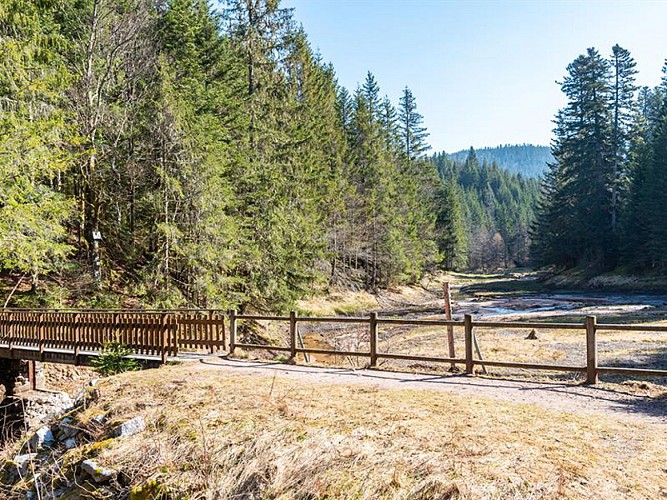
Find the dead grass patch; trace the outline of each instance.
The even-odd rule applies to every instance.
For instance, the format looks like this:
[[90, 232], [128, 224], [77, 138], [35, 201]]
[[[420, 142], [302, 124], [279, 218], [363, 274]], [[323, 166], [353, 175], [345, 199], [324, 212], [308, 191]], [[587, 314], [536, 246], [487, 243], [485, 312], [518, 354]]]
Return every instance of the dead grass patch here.
[[229, 376], [195, 364], [121, 375], [100, 383], [98, 400], [87, 413], [108, 413], [114, 422], [143, 414], [150, 429], [127, 439], [115, 440], [97, 450], [99, 464], [122, 470], [126, 488], [154, 487], [174, 498], [576, 498], [607, 497], [657, 498], [667, 494], [667, 476], [664, 467], [665, 426], [640, 425], [602, 416], [583, 416], [543, 410], [533, 405], [513, 404], [434, 391], [384, 390], [371, 386], [319, 385], [262, 376]]

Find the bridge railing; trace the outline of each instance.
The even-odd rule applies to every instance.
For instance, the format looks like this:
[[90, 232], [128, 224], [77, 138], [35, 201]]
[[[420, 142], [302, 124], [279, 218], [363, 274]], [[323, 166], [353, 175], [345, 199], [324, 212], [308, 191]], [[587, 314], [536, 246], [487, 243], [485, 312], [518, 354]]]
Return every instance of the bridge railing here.
[[110, 342], [120, 342], [140, 356], [158, 357], [164, 362], [170, 356], [176, 356], [183, 350], [207, 350], [212, 353], [224, 347], [226, 341], [224, 327], [224, 317], [220, 311], [101, 311], [5, 310], [0, 312], [0, 349], [8, 350], [11, 356], [13, 350], [24, 350], [37, 351], [43, 360], [45, 353], [72, 354], [76, 359], [83, 354], [97, 354]]

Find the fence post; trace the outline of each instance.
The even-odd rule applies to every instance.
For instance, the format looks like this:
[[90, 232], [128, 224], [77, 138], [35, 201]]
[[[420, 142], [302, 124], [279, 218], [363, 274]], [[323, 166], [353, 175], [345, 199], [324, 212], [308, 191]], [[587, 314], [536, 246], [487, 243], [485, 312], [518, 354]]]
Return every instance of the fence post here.
[[598, 374], [597, 370], [598, 366], [597, 355], [596, 328], [596, 316], [587, 316], [586, 320], [587, 362], [586, 371], [587, 375], [586, 380], [586, 384], [596, 384], [598, 380]]
[[289, 329], [290, 355], [291, 359], [295, 359], [297, 354], [296, 335], [296, 327], [297, 323], [296, 316], [296, 311], [291, 310], [289, 316]]
[[81, 334], [79, 326], [79, 313], [75, 313], [74, 316], [74, 359], [75, 365], [79, 365], [80, 348], [81, 338]]
[[40, 361], [44, 361], [44, 336], [45, 338], [44, 331], [44, 314], [40, 312], [38, 322], [39, 349]]
[[464, 328], [465, 352], [465, 356], [466, 374], [474, 374], [473, 351], [473, 329], [472, 316], [467, 313], [464, 317]]
[[167, 362], [168, 352], [168, 333], [169, 335], [168, 319], [169, 317], [167, 313], [162, 313], [161, 324], [161, 338], [160, 343], [161, 363], [164, 364]]
[[29, 381], [30, 389], [34, 391], [37, 390], [37, 379], [36, 360], [28, 360], [28, 377]]
[[[452, 321], [451, 296], [450, 283], [446, 281], [443, 285], [444, 304], [445, 320]], [[455, 358], [454, 327], [448, 324], [447, 329], [448, 353], [450, 358]], [[450, 370], [452, 371], [456, 370], [456, 363], [450, 363]]]
[[11, 360], [13, 357], [13, 351], [12, 353], [13, 345], [13, 337], [15, 328], [13, 322], [13, 312], [9, 312], [7, 321], [8, 323], [7, 331], [8, 341], [8, 348]]
[[373, 311], [370, 315], [370, 367], [374, 367], [377, 366], [377, 362], [378, 332], [377, 313]]
[[208, 341], [210, 342], [210, 349], [209, 351], [211, 355], [217, 352], [217, 349], [219, 338], [217, 326], [214, 327], [213, 322], [213, 311], [209, 309], [208, 314], [208, 324], [205, 331], [207, 332]]
[[228, 312], [229, 318], [229, 327], [230, 331], [229, 342], [229, 356], [233, 355], [236, 347], [237, 325], [236, 311], [232, 309]]

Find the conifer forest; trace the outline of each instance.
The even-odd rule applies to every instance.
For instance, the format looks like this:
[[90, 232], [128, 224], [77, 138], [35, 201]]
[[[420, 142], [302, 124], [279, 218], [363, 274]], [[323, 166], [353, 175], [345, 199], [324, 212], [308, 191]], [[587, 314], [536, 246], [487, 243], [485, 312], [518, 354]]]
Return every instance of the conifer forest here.
[[551, 160], [545, 174], [509, 171], [471, 150], [463, 157], [432, 151], [415, 96], [407, 86], [397, 102], [391, 102], [372, 73], [360, 75], [361, 85], [351, 90], [338, 84], [334, 67], [313, 49], [292, 11], [271, 0], [229, 0], [214, 8], [205, 0], [3, 0], [0, 4], [0, 267], [4, 275], [27, 280], [47, 306], [64, 281], [90, 292], [101, 307], [113, 296], [131, 295], [143, 303], [167, 308], [182, 305], [263, 310], [283, 310], [317, 286], [329, 284], [371, 290], [414, 281], [436, 269], [487, 270], [533, 265], [552, 265], [563, 269], [579, 266], [659, 272], [665, 269], [667, 238], [667, 77], [659, 88], [637, 88], [635, 63], [627, 50], [615, 45], [607, 58], [591, 48], [569, 65], [561, 86], [569, 102], [557, 115]]

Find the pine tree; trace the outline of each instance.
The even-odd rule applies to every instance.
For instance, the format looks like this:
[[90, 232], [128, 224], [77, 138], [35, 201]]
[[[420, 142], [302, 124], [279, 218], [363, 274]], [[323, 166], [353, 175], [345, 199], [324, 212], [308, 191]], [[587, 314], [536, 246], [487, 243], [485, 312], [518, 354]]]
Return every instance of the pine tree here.
[[611, 236], [610, 199], [608, 187], [613, 169], [611, 163], [611, 134], [609, 65], [595, 49], [588, 49], [587, 53], [579, 57], [567, 67], [568, 74], [560, 86], [568, 99], [568, 105], [557, 113], [555, 135], [552, 151], [555, 161], [546, 177], [543, 198], [535, 233], [537, 252], [542, 258], [542, 262], [566, 266], [582, 264], [609, 266], [617, 256]]
[[[631, 197], [625, 222], [625, 254], [633, 267], [645, 270], [663, 270], [667, 264], [664, 254], [664, 246], [667, 242], [667, 205], [664, 200], [664, 191], [667, 187], [667, 90], [666, 79], [662, 85], [650, 91], [643, 91], [643, 114], [645, 122], [644, 142], [638, 147], [637, 164], [632, 181]], [[662, 71], [667, 75], [667, 61]]]
[[30, 275], [34, 288], [40, 276], [57, 268], [73, 248], [66, 243], [67, 226], [73, 207], [72, 199], [63, 192], [63, 177], [74, 166], [74, 156], [69, 152], [78, 139], [70, 124], [71, 118], [63, 109], [65, 92], [72, 77], [59, 50], [68, 43], [60, 31], [55, 19], [57, 11], [53, 5], [43, 5], [17, 0], [0, 9], [0, 55], [3, 62], [0, 66], [0, 268]]
[[417, 111], [416, 101], [410, 89], [406, 86], [403, 91], [399, 105], [399, 118], [402, 150], [409, 164], [422, 157], [430, 148], [427, 142], [428, 133], [423, 125], [423, 118]]
[[460, 189], [453, 179], [449, 179], [443, 182], [438, 194], [438, 213], [435, 225], [436, 242], [441, 255], [441, 267], [446, 270], [458, 270], [465, 269], [467, 264], [467, 244], [461, 202], [462, 195]]
[[611, 229], [614, 235], [618, 235], [619, 223], [619, 214], [623, 209], [629, 184], [631, 164], [630, 153], [633, 138], [638, 134], [637, 125], [635, 95], [637, 88], [635, 83], [636, 65], [629, 52], [617, 45], [612, 48], [611, 65], [611, 112], [612, 116], [611, 137], [612, 158], [613, 170], [610, 181], [611, 199]]
[[159, 196], [153, 197], [157, 247], [152, 267], [160, 287], [175, 286], [190, 303], [200, 306], [228, 306], [237, 304], [230, 291], [236, 282], [232, 275], [239, 251], [236, 237], [239, 232], [237, 221], [231, 215], [236, 202], [229, 176], [236, 151], [230, 146], [231, 136], [230, 129], [242, 125], [237, 111], [242, 105], [235, 93], [242, 83], [241, 62], [221, 34], [220, 19], [203, 0], [172, 0], [159, 20], [159, 35], [162, 49], [161, 68], [161, 90], [158, 100], [159, 111], [153, 133], [160, 138], [154, 174], [159, 186]]

